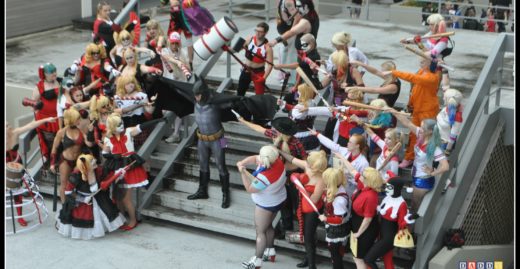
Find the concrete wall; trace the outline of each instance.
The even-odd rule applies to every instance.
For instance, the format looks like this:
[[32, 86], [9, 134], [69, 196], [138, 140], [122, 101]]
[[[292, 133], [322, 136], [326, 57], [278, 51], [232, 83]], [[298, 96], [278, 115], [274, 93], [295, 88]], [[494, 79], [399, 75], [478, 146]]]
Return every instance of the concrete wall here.
[[[430, 260], [428, 268], [430, 269], [453, 268], [461, 268], [458, 263], [463, 262], [471, 261], [480, 262], [486, 262], [503, 261], [503, 268], [508, 268], [514, 261], [514, 252], [513, 245], [485, 245], [483, 246], [464, 246], [461, 248], [457, 248], [449, 250], [445, 247]], [[467, 265], [462, 268], [469, 268]]]
[[[22, 106], [22, 101], [25, 96], [31, 98], [33, 89], [29, 86], [6, 83], [5, 90], [5, 118], [12, 126], [16, 127], [15, 119], [21, 116], [34, 114], [32, 108]], [[33, 115], [27, 122], [28, 122], [34, 119]]]
[[72, 24], [72, 19], [81, 17], [81, 0], [48, 0], [30, 1], [8, 0], [6, 2], [6, 38], [14, 37], [26, 34], [38, 32]]

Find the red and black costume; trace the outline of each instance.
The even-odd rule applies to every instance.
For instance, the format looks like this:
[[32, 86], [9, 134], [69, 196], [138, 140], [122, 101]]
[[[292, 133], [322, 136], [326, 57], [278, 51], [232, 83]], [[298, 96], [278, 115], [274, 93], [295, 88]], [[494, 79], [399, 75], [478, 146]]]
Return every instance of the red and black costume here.
[[[57, 117], [57, 99], [59, 94], [60, 88], [57, 87], [52, 89], [45, 89], [44, 82], [44, 78], [40, 78], [42, 79], [37, 83], [37, 87], [40, 95], [40, 99], [43, 105], [41, 109], [35, 112], [35, 121], [51, 117]], [[54, 138], [59, 129], [59, 124], [56, 120], [55, 122], [47, 122], [37, 127], [36, 129], [39, 139], [41, 152], [43, 156], [49, 159], [50, 154], [50, 150], [54, 141]], [[61, 83], [62, 79], [57, 77], [57, 82]]]
[[[114, 32], [121, 32], [121, 27], [113, 22], [97, 18], [94, 22], [93, 27], [93, 36], [95, 41], [97, 37], [109, 53], [115, 45], [115, 41], [113, 37]], [[93, 43], [99, 43], [95, 42]]]
[[[8, 150], [6, 150], [6, 156], [5, 163], [14, 162], [22, 164], [21, 156], [18, 154], [18, 150], [19, 144], [16, 144], [12, 149]], [[22, 208], [21, 203], [22, 205], [23, 200], [23, 196], [21, 195], [14, 195], [14, 197], [13, 197], [15, 205], [20, 205], [16, 207], [17, 212], [18, 216], [22, 216]], [[27, 222], [22, 218], [18, 218], [18, 223], [22, 226], [27, 226]]]
[[380, 231], [379, 240], [373, 245], [363, 259], [372, 269], [376, 269], [378, 268], [375, 262], [378, 257], [383, 257], [385, 268], [394, 269], [393, 259], [394, 238], [398, 231], [407, 228], [407, 225], [412, 223], [415, 221], [409, 219], [410, 213], [409, 215], [407, 204], [401, 195], [401, 191], [407, 180], [397, 177], [392, 177], [386, 182], [391, 186], [387, 186], [387, 196], [385, 197], [377, 208], [381, 217]]
[[325, 216], [327, 217], [325, 226], [326, 232], [326, 239], [329, 248], [334, 269], [343, 269], [342, 258], [345, 252], [344, 243], [347, 239], [347, 235], [350, 233], [351, 227], [350, 229], [351, 200], [343, 186], [340, 186], [332, 202], [327, 202], [325, 198]]
[[353, 196], [352, 209], [352, 217], [351, 221], [352, 225], [352, 232], [357, 233], [362, 223], [364, 218], [372, 218], [368, 227], [358, 238], [357, 249], [357, 254], [356, 258], [363, 259], [373, 245], [379, 233], [379, 224], [377, 218], [378, 193], [374, 189], [364, 186], [360, 179], [360, 174], [357, 172], [354, 178], [357, 184], [357, 189]]
[[86, 59], [84, 54], [81, 59], [80, 70], [80, 77], [79, 84], [87, 85], [101, 77], [101, 81], [96, 84], [91, 90], [89, 95], [91, 96], [99, 94], [104, 95], [104, 92], [100, 90], [104, 83], [108, 81], [108, 72], [104, 68], [104, 63], [106, 62], [110, 63], [110, 59], [100, 59], [100, 63], [97, 64], [89, 68], [86, 64]]
[[[307, 200], [303, 198], [301, 193], [299, 193], [300, 202], [297, 211], [298, 220], [300, 228], [300, 238], [304, 239], [304, 243], [306, 252], [306, 261], [308, 262], [309, 268], [315, 268], [316, 244], [316, 231], [318, 226], [320, 222], [318, 213], [315, 212], [313, 208]], [[302, 184], [307, 192], [309, 197], [314, 193], [315, 189], [315, 185], [308, 184], [310, 180], [307, 174], [303, 173], [293, 173], [290, 177], [296, 177]], [[319, 199], [315, 206], [320, 212], [324, 204], [322, 199]]]
[[268, 40], [265, 38], [263, 42], [259, 43], [256, 36], [253, 36], [250, 41], [245, 52], [245, 57], [250, 61], [258, 64], [262, 64], [262, 67], [257, 68], [245, 67], [245, 65], [241, 71], [239, 79], [238, 86], [238, 90], [237, 94], [240, 96], [244, 96], [252, 80], [254, 86], [255, 94], [264, 94], [265, 88], [265, 81], [264, 77], [265, 73], [265, 65], [267, 53]]
[[98, 168], [95, 171], [97, 182], [90, 186], [87, 181], [83, 181], [81, 173], [77, 170], [74, 170], [69, 179], [65, 190], [66, 200], [60, 212], [57, 222], [58, 232], [63, 235], [75, 239], [80, 239], [87, 240], [104, 236], [106, 232], [111, 232], [117, 229], [124, 224], [125, 219], [113, 203], [109, 197], [108, 191], [103, 190], [98, 192], [89, 202], [88, 197], [96, 192], [101, 184], [102, 170]]

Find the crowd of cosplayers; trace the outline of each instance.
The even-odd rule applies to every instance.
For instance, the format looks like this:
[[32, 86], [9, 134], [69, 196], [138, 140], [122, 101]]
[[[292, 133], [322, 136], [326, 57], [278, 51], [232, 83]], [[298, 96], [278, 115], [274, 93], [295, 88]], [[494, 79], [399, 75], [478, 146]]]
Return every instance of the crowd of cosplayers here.
[[[208, 199], [210, 155], [214, 156], [222, 187], [222, 209], [231, 205], [229, 175], [225, 161], [226, 141], [222, 121], [234, 120], [271, 139], [273, 143], [261, 148], [259, 153], [236, 163], [245, 188], [256, 205], [254, 215], [257, 238], [255, 256], [242, 264], [246, 268], [260, 268], [265, 261], [275, 262], [274, 238], [282, 238], [305, 245], [305, 258], [297, 267], [316, 268], [316, 229], [324, 223], [333, 268], [343, 268], [342, 260], [345, 252], [352, 252], [357, 268], [377, 268], [376, 260], [382, 257], [386, 268], [393, 268], [393, 246], [406, 247], [414, 246], [409, 226], [418, 216], [417, 211], [425, 194], [434, 188], [437, 177], [449, 170], [448, 158], [454, 147], [462, 122], [462, 94], [449, 86], [449, 70], [454, 71], [444, 60], [454, 49], [442, 15], [434, 13], [427, 18], [428, 34], [395, 41], [418, 56], [418, 71], [399, 71], [394, 61], [384, 61], [380, 68], [371, 66], [361, 50], [353, 46], [351, 35], [345, 32], [334, 33], [330, 38], [335, 50], [326, 60], [318, 53], [316, 41], [319, 28], [319, 17], [312, 0], [279, 0], [276, 26], [279, 36], [267, 41], [269, 25], [263, 22], [257, 25], [253, 34], [224, 49], [242, 65], [236, 96], [215, 93], [193, 75], [193, 36], [203, 35], [216, 23], [211, 14], [194, 0], [160, 2], [170, 7], [170, 21], [166, 35], [157, 21], [132, 14], [125, 25], [117, 25], [110, 18], [110, 5], [104, 2], [98, 3], [92, 41], [78, 60], [65, 70], [63, 78], [57, 76], [56, 66], [49, 63], [39, 68], [40, 80], [31, 98], [25, 98], [23, 104], [34, 108], [35, 121], [24, 127], [14, 129], [7, 126], [8, 162], [18, 162], [17, 137], [24, 131], [36, 128], [45, 170], [59, 174], [59, 195], [62, 205], [56, 224], [59, 233], [72, 238], [90, 239], [118, 229], [131, 230], [138, 225], [135, 206], [132, 201], [132, 189], [147, 186], [148, 180], [147, 163], [136, 153], [157, 123], [164, 122], [173, 126], [174, 132], [165, 142], [179, 142], [183, 117], [193, 112], [197, 126], [197, 143], [200, 168], [199, 189], [187, 199]], [[403, 80], [412, 84], [406, 108], [401, 111], [393, 108], [400, 94]], [[277, 70], [282, 90], [278, 99], [264, 83], [273, 70]], [[382, 79], [381, 85], [364, 85], [365, 71]], [[324, 130], [315, 130], [315, 117], [325, 117], [327, 122]], [[146, 27], [146, 46], [139, 46], [141, 23]], [[174, 83], [194, 81], [197, 86], [187, 91]], [[174, 122], [169, 122], [162, 114], [173, 110], [177, 116]], [[398, 121], [409, 131], [409, 141], [396, 127]], [[402, 191], [412, 192], [410, 206], [402, 197]], [[272, 223], [279, 210], [282, 217], [276, 228]], [[410, 167], [412, 180], [399, 176]], [[397, 154], [403, 144], [407, 144], [402, 161]], [[245, 96], [252, 81], [255, 95]], [[244, 63], [236, 55], [243, 49], [245, 53]], [[141, 65], [139, 56], [148, 55], [148, 60]], [[327, 100], [321, 93], [323, 89], [330, 91]], [[371, 102], [365, 94], [378, 94]], [[274, 118], [281, 111], [288, 116]], [[181, 45], [181, 34], [187, 42]], [[278, 61], [274, 63], [275, 50]]]

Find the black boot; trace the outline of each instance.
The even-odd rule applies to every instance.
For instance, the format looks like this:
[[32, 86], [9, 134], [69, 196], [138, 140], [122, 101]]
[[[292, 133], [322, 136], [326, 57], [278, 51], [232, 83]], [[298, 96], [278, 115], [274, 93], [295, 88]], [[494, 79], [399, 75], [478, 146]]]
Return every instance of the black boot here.
[[202, 172], [201, 170], [200, 174], [199, 183], [199, 187], [196, 193], [193, 194], [188, 196], [188, 200], [201, 199], [207, 199], [209, 198], [208, 193], [208, 186], [210, 178], [210, 173], [208, 172]]
[[300, 263], [296, 265], [299, 268], [304, 268], [309, 266], [308, 260], [306, 256], [303, 261]]
[[228, 208], [230, 205], [230, 199], [229, 180], [229, 174], [224, 174], [226, 175], [220, 175], [220, 181], [221, 181], [223, 197], [221, 207], [224, 208]]

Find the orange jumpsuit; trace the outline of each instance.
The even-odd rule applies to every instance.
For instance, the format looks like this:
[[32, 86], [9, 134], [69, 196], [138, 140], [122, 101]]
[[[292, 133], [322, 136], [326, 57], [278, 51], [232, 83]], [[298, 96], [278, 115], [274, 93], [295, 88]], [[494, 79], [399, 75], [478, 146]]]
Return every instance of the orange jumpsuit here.
[[[410, 95], [408, 106], [411, 110], [411, 122], [415, 125], [420, 127], [422, 120], [430, 118], [435, 120], [439, 110], [439, 103], [437, 95], [438, 88], [441, 80], [441, 72], [433, 73], [422, 68], [415, 74], [394, 70], [391, 73], [396, 77], [405, 80], [413, 84]], [[411, 131], [409, 142], [404, 157], [407, 160], [414, 160], [414, 146], [416, 142], [416, 135]]]

